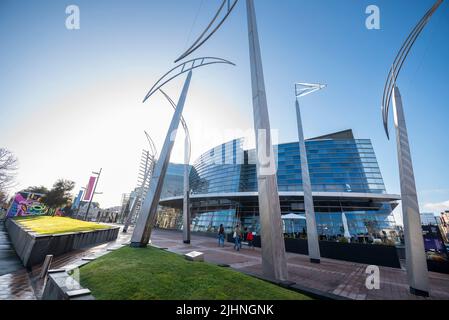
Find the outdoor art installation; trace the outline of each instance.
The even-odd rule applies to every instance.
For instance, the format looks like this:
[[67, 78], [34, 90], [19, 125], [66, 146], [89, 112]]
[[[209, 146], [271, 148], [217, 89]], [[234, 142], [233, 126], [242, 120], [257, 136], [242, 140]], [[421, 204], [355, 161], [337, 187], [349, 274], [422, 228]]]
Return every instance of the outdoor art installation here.
[[35, 215], [41, 215], [46, 213], [47, 208], [42, 202], [43, 194], [26, 192], [18, 192], [14, 197], [12, 202], [7, 212], [7, 218], [15, 217]]

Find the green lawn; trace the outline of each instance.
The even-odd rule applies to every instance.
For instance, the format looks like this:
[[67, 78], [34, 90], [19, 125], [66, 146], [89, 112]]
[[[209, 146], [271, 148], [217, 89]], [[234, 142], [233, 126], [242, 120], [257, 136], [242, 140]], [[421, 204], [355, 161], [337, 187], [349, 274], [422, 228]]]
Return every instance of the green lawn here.
[[101, 300], [270, 300], [305, 300], [310, 298], [301, 294], [243, 274], [229, 268], [225, 268], [203, 262], [191, 262], [176, 254], [153, 248], [139, 248], [124, 247], [100, 258], [80, 268], [80, 279], [81, 285], [91, 290], [96, 299]]
[[50, 234], [58, 234], [72, 232], [91, 231], [101, 229], [106, 229], [111, 227], [103, 225], [96, 223], [87, 222], [65, 217], [39, 216], [30, 216], [28, 217], [18, 217], [14, 219], [17, 222], [23, 226], [28, 228], [34, 232], [45, 235]]

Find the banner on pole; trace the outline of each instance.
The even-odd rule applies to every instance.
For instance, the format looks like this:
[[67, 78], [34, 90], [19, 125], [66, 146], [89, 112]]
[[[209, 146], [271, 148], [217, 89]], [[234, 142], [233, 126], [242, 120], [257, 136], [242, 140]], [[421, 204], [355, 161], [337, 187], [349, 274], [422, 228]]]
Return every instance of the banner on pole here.
[[93, 195], [93, 191], [96, 179], [96, 177], [91, 176], [85, 192], [83, 201], [90, 201]]

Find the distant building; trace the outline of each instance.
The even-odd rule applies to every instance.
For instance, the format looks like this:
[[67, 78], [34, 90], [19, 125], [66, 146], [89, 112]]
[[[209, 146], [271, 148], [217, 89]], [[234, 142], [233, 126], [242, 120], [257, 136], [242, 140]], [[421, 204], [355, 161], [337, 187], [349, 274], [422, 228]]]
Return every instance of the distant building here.
[[449, 236], [449, 210], [446, 211], [441, 213], [439, 218], [440, 222], [440, 228], [442, 232], [444, 240], [447, 242], [448, 242]]
[[121, 206], [117, 206], [108, 208], [104, 209], [101, 209], [97, 216], [95, 221], [99, 222], [108, 223], [114, 223], [116, 222], [121, 210]]
[[424, 225], [438, 225], [438, 218], [433, 214], [435, 213], [420, 213], [421, 220], [421, 224]]

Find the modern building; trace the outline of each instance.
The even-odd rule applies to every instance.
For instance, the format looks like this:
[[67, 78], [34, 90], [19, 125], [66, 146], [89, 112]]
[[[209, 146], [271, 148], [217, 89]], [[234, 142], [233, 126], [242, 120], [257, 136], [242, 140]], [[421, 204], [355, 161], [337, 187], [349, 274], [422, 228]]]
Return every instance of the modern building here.
[[[367, 139], [354, 139], [352, 129], [311, 139], [306, 141], [318, 231], [321, 238], [334, 239], [344, 235], [342, 212], [346, 215], [351, 236], [362, 241], [375, 238], [386, 239], [396, 237], [392, 212], [396, 206], [400, 196], [387, 194], [371, 141]], [[192, 231], [215, 232], [222, 223], [229, 233], [237, 223], [256, 233], [260, 232], [255, 153], [254, 149], [244, 150], [244, 139], [236, 139], [205, 152], [194, 164], [190, 174], [190, 200], [192, 219]], [[277, 157], [277, 174], [282, 216], [297, 214], [298, 219], [284, 220], [284, 231], [301, 236], [306, 230], [299, 149], [298, 142], [275, 145]], [[160, 203], [165, 208], [172, 208], [179, 218], [172, 219], [172, 223], [164, 227], [178, 229], [182, 228], [181, 215], [183, 199], [182, 194], [162, 197]]]
[[[96, 221], [97, 216], [101, 213], [101, 209], [98, 202], [92, 202], [90, 206], [89, 211], [87, 218], [88, 221]], [[87, 201], [80, 201], [78, 209], [75, 210], [75, 216], [81, 219], [84, 219], [87, 212], [88, 206], [89, 208], [89, 202]]]
[[420, 213], [421, 220], [421, 224], [424, 225], [438, 225], [438, 218], [433, 214], [435, 213]]

